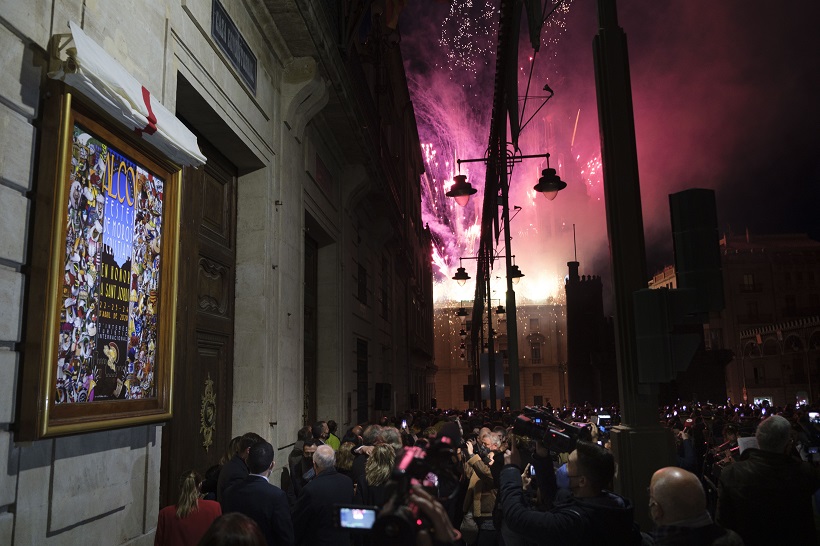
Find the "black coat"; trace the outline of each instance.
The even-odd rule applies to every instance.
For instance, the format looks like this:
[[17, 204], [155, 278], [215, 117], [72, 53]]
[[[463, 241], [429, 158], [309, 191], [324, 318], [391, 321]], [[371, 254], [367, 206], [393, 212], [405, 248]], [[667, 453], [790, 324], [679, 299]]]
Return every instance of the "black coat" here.
[[310, 546], [317, 545], [332, 546], [330, 545], [346, 546], [350, 543], [348, 533], [337, 528], [336, 523], [337, 516], [333, 505], [340, 504], [350, 505], [353, 501], [353, 483], [350, 478], [339, 473], [333, 468], [329, 468], [320, 473], [304, 487], [293, 511], [293, 520], [297, 543]]
[[500, 492], [503, 515], [502, 532], [506, 546], [537, 544], [586, 546], [595, 544], [618, 545], [640, 544], [642, 539], [638, 528], [634, 525], [632, 504], [626, 499], [611, 493], [589, 498], [579, 498], [557, 499], [553, 509], [546, 512], [535, 510], [528, 505], [523, 492], [521, 480], [521, 469], [513, 465], [506, 465], [502, 471]]
[[234, 455], [222, 468], [219, 473], [216, 491], [216, 500], [221, 503], [226, 489], [230, 486], [244, 479], [248, 476], [248, 469], [243, 459], [237, 455]]
[[723, 468], [720, 478], [718, 504], [716, 517], [717, 523], [740, 534], [747, 546], [782, 544], [815, 544], [817, 540], [812, 505], [812, 495], [820, 486], [820, 469], [784, 454], [772, 453], [753, 448], [745, 451], [740, 460]]
[[239, 512], [252, 518], [259, 526], [269, 546], [277, 545], [290, 546], [294, 545], [294, 532], [286, 494], [279, 488], [269, 483], [264, 477], [249, 475], [244, 480], [233, 485], [225, 491], [222, 505], [224, 513]]

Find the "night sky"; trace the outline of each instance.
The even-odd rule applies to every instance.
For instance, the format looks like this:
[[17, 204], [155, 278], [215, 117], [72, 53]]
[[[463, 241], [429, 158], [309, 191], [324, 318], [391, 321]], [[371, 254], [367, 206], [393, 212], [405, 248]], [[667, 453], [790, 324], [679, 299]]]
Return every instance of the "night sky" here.
[[[763, 2], [759, 0], [681, 1], [619, 0], [619, 21], [628, 39], [649, 275], [672, 262], [667, 194], [693, 187], [716, 189], [719, 231], [726, 234], [807, 233], [820, 240], [820, 31], [820, 1]], [[532, 229], [521, 231], [514, 244], [525, 249], [529, 238], [555, 237], [578, 225], [579, 259], [589, 272], [608, 275], [608, 260], [600, 173], [589, 170], [600, 153], [591, 43], [597, 31], [597, 16], [593, 0], [573, 0], [543, 28], [541, 52], [537, 53], [530, 94], [537, 95], [546, 82], [556, 93], [522, 134], [522, 152], [531, 153], [551, 152], [563, 179], [570, 184], [549, 210], [533, 204]], [[455, 0], [456, 11], [440, 0], [410, 0], [401, 15], [402, 51], [407, 68], [422, 141], [434, 141], [446, 131], [443, 112], [450, 111], [455, 152], [459, 157], [481, 155], [487, 142], [495, 60], [495, 22], [483, 18], [484, 1]], [[572, 251], [564, 237], [555, 239], [554, 269], [561, 272]], [[529, 43], [522, 40], [518, 93], [523, 96], [528, 74]], [[448, 213], [439, 211], [433, 230], [446, 229]], [[529, 101], [527, 118], [540, 101]]]

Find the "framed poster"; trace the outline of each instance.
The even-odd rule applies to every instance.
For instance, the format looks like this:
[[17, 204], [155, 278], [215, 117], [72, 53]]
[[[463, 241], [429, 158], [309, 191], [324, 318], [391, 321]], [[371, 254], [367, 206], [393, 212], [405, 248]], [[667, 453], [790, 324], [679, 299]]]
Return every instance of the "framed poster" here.
[[170, 419], [174, 352], [181, 169], [155, 156], [131, 134], [82, 104], [70, 92], [56, 92], [46, 107], [35, 217], [35, 251], [29, 300], [30, 317], [26, 334], [18, 437], [32, 439], [160, 421]]

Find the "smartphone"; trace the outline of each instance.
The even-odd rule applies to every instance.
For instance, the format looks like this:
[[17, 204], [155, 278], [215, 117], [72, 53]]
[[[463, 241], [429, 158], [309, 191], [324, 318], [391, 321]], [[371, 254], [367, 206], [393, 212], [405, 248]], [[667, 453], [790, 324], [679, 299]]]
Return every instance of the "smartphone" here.
[[529, 474], [531, 477], [535, 477], [536, 473], [535, 467], [531, 465], [529, 465]]
[[404, 418], [401, 422], [401, 427], [402, 429], [406, 429], [407, 427], [407, 420], [405, 419]]
[[372, 528], [378, 514], [379, 507], [336, 505], [334, 507], [337, 514], [336, 521], [336, 527], [349, 530], [360, 530], [364, 531]]
[[815, 423], [820, 423], [820, 413], [816, 412], [809, 412], [809, 416], [810, 422]]

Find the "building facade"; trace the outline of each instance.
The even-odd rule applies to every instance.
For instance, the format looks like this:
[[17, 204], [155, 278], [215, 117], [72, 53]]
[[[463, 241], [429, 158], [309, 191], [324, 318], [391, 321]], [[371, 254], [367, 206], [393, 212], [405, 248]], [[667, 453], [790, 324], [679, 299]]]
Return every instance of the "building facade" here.
[[[773, 404], [784, 405], [817, 400], [820, 369], [820, 243], [801, 234], [753, 235], [748, 234], [740, 236], [724, 235], [720, 240], [721, 265], [725, 306], [724, 311], [710, 314], [708, 325], [704, 323], [704, 345], [696, 354], [688, 370], [678, 374], [676, 387], [669, 392], [669, 398], [690, 399], [694, 393], [703, 401], [724, 395], [736, 403], [767, 399]], [[675, 288], [677, 284], [674, 266], [668, 266], [649, 283], [650, 288]]]
[[603, 286], [600, 276], [588, 275], [579, 275], [579, 261], [568, 262], [568, 273], [565, 284], [567, 306], [568, 366], [569, 378], [568, 395], [571, 403], [580, 405], [588, 402], [594, 405], [608, 405], [619, 402], [617, 367], [615, 352], [613, 321], [604, 316], [603, 307]]
[[[433, 388], [431, 236], [421, 220], [419, 179], [423, 164], [395, 26], [367, 2], [306, 0], [223, 2], [217, 0], [80, 2], [68, 0], [3, 3], [0, 30], [5, 78], [0, 86], [0, 215], [3, 235], [0, 239], [0, 436], [0, 544], [152, 544], [158, 508], [176, 501], [177, 476], [190, 467], [203, 471], [217, 462], [229, 438], [251, 430], [271, 441], [281, 462], [303, 423], [334, 418], [343, 427], [415, 404], [429, 404]], [[39, 265], [50, 248], [36, 228], [47, 210], [43, 200], [60, 180], [47, 176], [56, 161], [50, 144], [54, 96], [72, 93], [97, 122], [161, 162], [176, 165], [174, 158], [131, 133], [162, 131], [150, 105], [161, 105], [196, 137], [205, 165], [182, 167], [178, 227], [178, 284], [176, 292], [145, 304], [176, 308], [174, 328], [163, 325], [160, 342], [174, 348], [170, 421], [36, 438], [20, 410], [41, 393], [27, 378], [50, 363], [40, 362], [38, 313], [49, 297]], [[141, 85], [149, 122], [145, 127], [127, 126], [93, 98], [48, 77], [48, 71], [72, 68], [69, 21], [111, 58], [113, 70]]]
[[726, 308], [718, 317], [711, 317], [706, 338], [707, 348], [731, 350], [735, 355], [726, 368], [727, 395], [734, 401], [749, 401], [766, 398], [776, 405], [793, 404], [803, 401], [816, 402], [819, 391], [817, 383], [820, 379], [820, 264], [820, 243], [803, 234], [763, 235], [747, 235], [743, 236], [726, 236], [720, 241]]
[[[525, 303], [517, 306], [520, 391], [522, 405], [560, 405], [566, 400], [567, 370], [567, 325], [564, 305], [559, 303]], [[472, 321], [465, 316], [463, 323], [459, 315], [459, 305], [443, 306], [435, 308], [435, 351], [437, 372], [435, 378], [436, 399], [441, 408], [465, 409], [474, 406], [475, 381], [484, 381], [476, 374], [475, 363], [481, 359], [475, 359], [470, 344], [470, 336], [473, 326]], [[498, 314], [494, 307], [492, 319], [492, 328], [495, 332], [494, 347], [503, 370], [497, 375], [503, 379], [504, 396], [498, 396], [498, 406], [508, 406], [510, 394], [507, 352], [507, 317], [505, 313]], [[482, 402], [489, 407], [489, 387], [485, 387]]]

